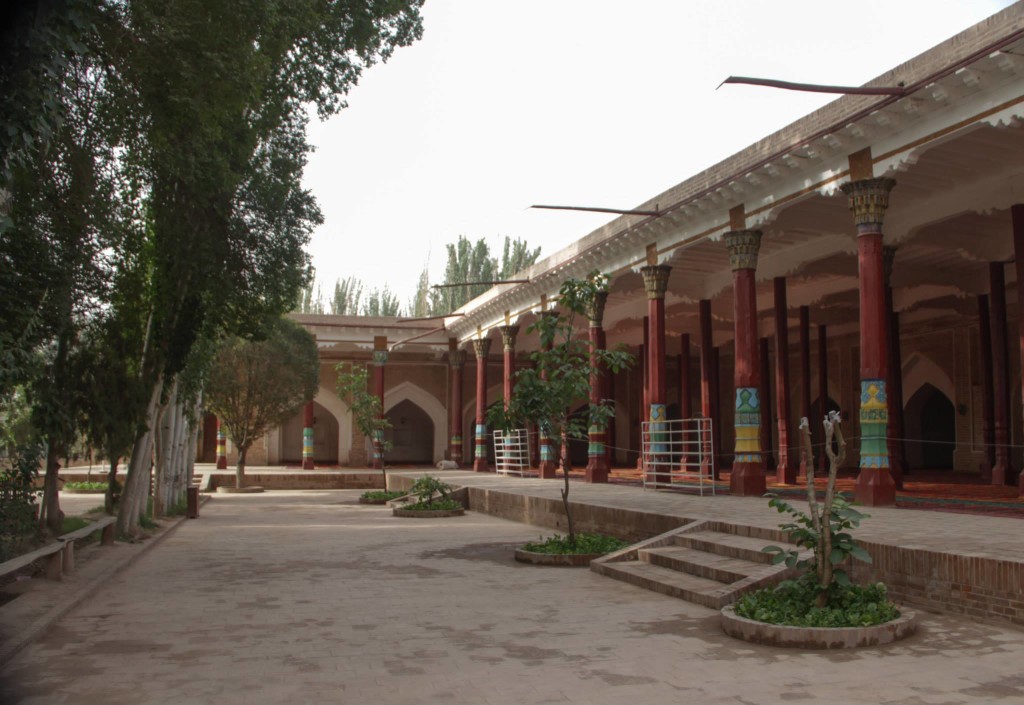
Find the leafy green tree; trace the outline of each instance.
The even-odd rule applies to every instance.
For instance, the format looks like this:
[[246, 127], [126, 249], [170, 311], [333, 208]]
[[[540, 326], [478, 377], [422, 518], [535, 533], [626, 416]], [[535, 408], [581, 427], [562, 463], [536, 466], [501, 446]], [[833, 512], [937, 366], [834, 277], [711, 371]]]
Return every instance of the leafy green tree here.
[[352, 276], [348, 278], [336, 280], [333, 296], [331, 300], [331, 313], [335, 315], [358, 315], [365, 286], [363, 282], [356, 277]]
[[300, 303], [295, 312], [306, 314], [323, 314], [325, 311], [321, 290], [317, 282], [311, 278], [308, 284], [302, 288], [300, 296]]
[[319, 382], [319, 358], [314, 338], [303, 328], [289, 319], [279, 318], [268, 323], [265, 339], [254, 341], [232, 338], [225, 341], [214, 358], [206, 380], [205, 391], [206, 405], [221, 421], [238, 451], [236, 470], [236, 487], [243, 488], [246, 456], [253, 443], [274, 427], [284, 422], [304, 404], [314, 398]]
[[[369, 375], [365, 366], [349, 363], [339, 363], [334, 370], [338, 373], [336, 387], [339, 397], [348, 405], [354, 421], [362, 434], [370, 441], [383, 458], [386, 451], [390, 449], [392, 444], [384, 438], [384, 431], [392, 426], [383, 415], [380, 399], [369, 391]], [[386, 470], [382, 461], [381, 467], [385, 490], [387, 487], [387, 479]]]
[[501, 262], [498, 268], [498, 280], [512, 279], [519, 272], [535, 263], [539, 257], [541, 250], [540, 246], [530, 251], [526, 242], [518, 238], [513, 241], [506, 236], [504, 242]]
[[386, 284], [382, 289], [377, 289], [371, 292], [368, 297], [361, 310], [361, 315], [368, 316], [396, 316], [400, 315], [401, 306], [397, 297], [392, 293]]
[[601, 292], [607, 291], [608, 276], [595, 271], [583, 280], [571, 279], [564, 282], [559, 291], [557, 313], [542, 315], [526, 329], [539, 334], [541, 349], [531, 354], [534, 366], [516, 371], [512, 397], [505, 406], [497, 403], [488, 410], [488, 421], [494, 427], [509, 431], [535, 422], [543, 435], [560, 440], [564, 485], [561, 495], [566, 516], [569, 543], [575, 549], [576, 536], [569, 500], [569, 476], [571, 466], [568, 439], [584, 439], [588, 437], [589, 427], [605, 428], [615, 413], [612, 400], [602, 400], [599, 404], [588, 403], [586, 415], [569, 413], [574, 404], [589, 397], [591, 376], [608, 370], [614, 373], [632, 364], [634, 358], [628, 352], [617, 350], [593, 350], [590, 341], [582, 339], [576, 334], [574, 326], [577, 317], [585, 315]]
[[[519, 271], [535, 263], [540, 254], [541, 248], [530, 250], [525, 241], [505, 237], [501, 261], [491, 255], [489, 247], [483, 237], [473, 243], [462, 234], [457, 241], [446, 245], [447, 259], [443, 285], [464, 284], [466, 286], [449, 286], [433, 291], [431, 297], [431, 314], [436, 315], [451, 313], [491, 288], [491, 284], [471, 284], [470, 282], [500, 281], [510, 278]], [[420, 290], [425, 288], [421, 277]], [[423, 296], [418, 289], [417, 297]]]
[[417, 287], [412, 299], [409, 303], [408, 308], [409, 315], [413, 317], [426, 317], [432, 315], [431, 304], [431, 292], [428, 269], [425, 267], [421, 273], [417, 283]]

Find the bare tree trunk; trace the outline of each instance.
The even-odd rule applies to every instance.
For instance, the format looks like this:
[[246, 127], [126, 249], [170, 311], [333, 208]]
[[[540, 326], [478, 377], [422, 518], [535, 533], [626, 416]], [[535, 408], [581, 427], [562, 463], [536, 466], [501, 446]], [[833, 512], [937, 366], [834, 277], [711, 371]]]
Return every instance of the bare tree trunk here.
[[133, 446], [122, 494], [118, 515], [117, 534], [134, 533], [138, 531], [140, 518], [145, 508], [144, 498], [140, 504], [140, 494], [143, 499], [148, 489], [152, 456], [152, 430], [155, 424], [157, 411], [162, 391], [162, 377], [155, 382], [144, 420], [146, 430], [138, 435]]
[[161, 517], [166, 514], [167, 506], [167, 485], [170, 480], [171, 465], [175, 432], [175, 409], [177, 405], [177, 397], [178, 381], [176, 376], [171, 384], [170, 390], [166, 402], [161, 405], [159, 412], [159, 421], [155, 437], [155, 457], [153, 503], [153, 517]]
[[105, 512], [110, 515], [114, 515], [114, 497], [117, 480], [118, 457], [115, 457], [110, 460], [110, 469], [108, 475], [108, 483], [107, 490], [105, 494], [104, 504]]
[[59, 535], [63, 522], [64, 515], [60, 508], [58, 490], [59, 452], [53, 439], [48, 439], [47, 443], [46, 466], [44, 481], [44, 489], [43, 498], [40, 509], [40, 529], [46, 528], [55, 536]]
[[238, 447], [238, 457], [236, 465], [236, 488], [240, 489], [244, 487], [244, 478], [245, 462], [248, 446], [243, 447]]
[[568, 452], [568, 440], [564, 432], [561, 435], [561, 461], [563, 472], [564, 485], [561, 491], [561, 496], [565, 513], [566, 514], [568, 538], [570, 547], [575, 550], [576, 544], [576, 538], [573, 519], [568, 499], [569, 495], [569, 474], [571, 467]]

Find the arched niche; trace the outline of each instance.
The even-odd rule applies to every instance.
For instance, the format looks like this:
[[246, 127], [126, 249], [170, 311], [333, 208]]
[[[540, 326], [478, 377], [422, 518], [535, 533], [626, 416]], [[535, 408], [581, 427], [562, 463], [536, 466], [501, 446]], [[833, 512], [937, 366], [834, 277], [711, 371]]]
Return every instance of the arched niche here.
[[408, 463], [433, 463], [435, 439], [434, 429], [435, 425], [429, 415], [415, 403], [407, 398], [395, 404], [384, 414], [391, 427], [384, 430], [384, 438], [391, 444], [385, 455], [389, 464]]
[[446, 413], [443, 404], [434, 396], [413, 383], [408, 381], [404, 381], [385, 392], [383, 408], [385, 415], [398, 404], [406, 400], [410, 401], [427, 415], [433, 424], [433, 436], [432, 463], [438, 462], [443, 458], [446, 445]]
[[908, 440], [904, 444], [907, 463], [913, 469], [935, 469], [947, 470], [952, 469], [956, 435], [956, 411], [953, 403], [948, 396], [937, 387], [928, 382], [917, 389], [904, 407], [904, 420], [905, 434]]
[[[314, 455], [314, 462], [318, 463], [343, 465], [348, 463], [352, 434], [352, 420], [349, 408], [331, 389], [325, 386], [320, 386], [314, 399], [314, 418], [323, 418], [325, 427], [330, 424], [326, 423], [329, 415], [337, 429], [330, 453], [325, 450], [323, 459]], [[303, 423], [303, 408], [294, 416], [269, 434], [268, 463], [282, 463], [293, 459], [285, 456], [286, 440], [290, 451], [296, 433], [292, 430], [297, 419], [299, 448], [298, 459], [301, 463], [301, 446]], [[316, 450], [317, 429], [314, 424], [314, 450]]]
[[[904, 396], [904, 400], [911, 399], [924, 385], [929, 384], [945, 395], [952, 404], [956, 398], [954, 382], [947, 373], [933, 361], [917, 352], [909, 356], [902, 366], [902, 373]], [[907, 406], [907, 400], [903, 407]]]

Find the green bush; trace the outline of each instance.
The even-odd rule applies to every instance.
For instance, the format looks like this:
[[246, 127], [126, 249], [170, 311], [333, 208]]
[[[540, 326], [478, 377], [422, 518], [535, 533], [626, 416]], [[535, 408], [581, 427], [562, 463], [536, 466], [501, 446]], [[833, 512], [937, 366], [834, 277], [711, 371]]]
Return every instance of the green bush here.
[[572, 545], [568, 537], [563, 537], [557, 534], [546, 539], [542, 537], [539, 543], [528, 543], [523, 546], [524, 550], [537, 553], [564, 555], [587, 554], [601, 554], [616, 551], [626, 547], [628, 543], [619, 539], [606, 535], [591, 533], [578, 533], [575, 538], [575, 546]]
[[888, 598], [885, 584], [837, 586], [830, 591], [828, 603], [823, 607], [817, 607], [815, 603], [820, 591], [814, 573], [809, 573], [796, 580], [785, 581], [773, 588], [765, 588], [740, 597], [734, 607], [736, 615], [757, 621], [781, 625], [805, 627], [862, 627], [880, 624], [896, 619], [899, 615], [897, 608]]
[[429, 475], [425, 475], [417, 480], [410, 489], [409, 494], [417, 496], [422, 503], [431, 503], [435, 494], [439, 494], [441, 499], [448, 499], [449, 493], [453, 488], [439, 479]]
[[422, 501], [412, 504], [408, 504], [401, 507], [402, 510], [425, 511], [456, 510], [464, 508], [459, 501], [449, 498], [439, 498], [431, 501]]
[[365, 500], [382, 501], [389, 501], [406, 495], [407, 493], [403, 491], [383, 490], [371, 490], [363, 493], [360, 497]]
[[106, 491], [108, 486], [106, 482], [66, 482], [64, 485], [64, 489], [86, 490], [99, 490]]

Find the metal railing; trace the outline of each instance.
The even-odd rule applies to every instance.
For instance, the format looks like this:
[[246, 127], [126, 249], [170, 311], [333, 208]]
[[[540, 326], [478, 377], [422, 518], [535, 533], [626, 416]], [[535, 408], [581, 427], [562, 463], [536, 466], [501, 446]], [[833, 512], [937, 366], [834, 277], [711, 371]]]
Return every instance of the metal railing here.
[[508, 475], [524, 475], [530, 470], [530, 435], [527, 429], [514, 429], [508, 432], [496, 429], [493, 434], [495, 453], [495, 468], [497, 473]]
[[642, 449], [643, 485], [645, 489], [679, 489], [696, 486], [703, 497], [706, 484], [711, 494], [715, 495], [714, 468], [714, 456], [712, 450], [712, 423], [710, 418], [692, 418], [679, 420], [647, 422], [642, 423]]

